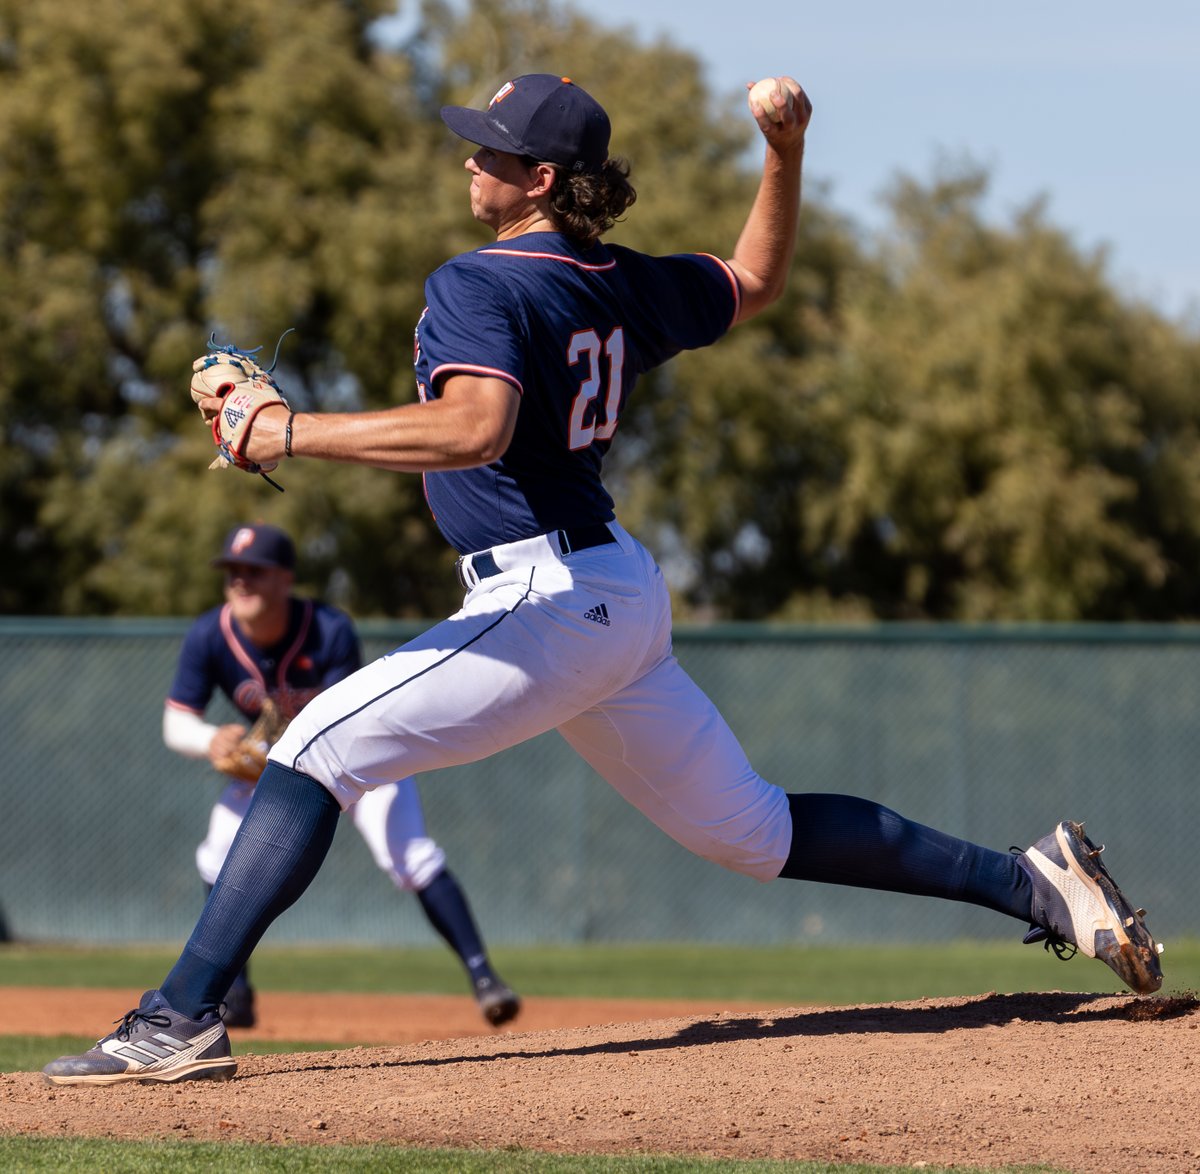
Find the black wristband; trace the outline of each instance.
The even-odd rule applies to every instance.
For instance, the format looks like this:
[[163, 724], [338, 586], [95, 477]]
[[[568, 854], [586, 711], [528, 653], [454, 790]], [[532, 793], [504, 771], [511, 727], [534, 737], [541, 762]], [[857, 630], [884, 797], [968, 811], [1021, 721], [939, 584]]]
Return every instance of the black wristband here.
[[285, 456], [290, 459], [293, 455], [292, 448], [292, 435], [293, 423], [295, 412], [290, 413], [285, 429]]

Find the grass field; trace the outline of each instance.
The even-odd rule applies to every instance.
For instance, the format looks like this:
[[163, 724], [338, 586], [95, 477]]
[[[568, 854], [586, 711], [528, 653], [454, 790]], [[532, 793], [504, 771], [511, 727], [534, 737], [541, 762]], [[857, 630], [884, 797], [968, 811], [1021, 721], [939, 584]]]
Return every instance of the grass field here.
[[[1082, 956], [1062, 964], [1039, 948], [1012, 943], [959, 942], [916, 946], [787, 946], [763, 948], [675, 944], [590, 945], [496, 949], [491, 952], [499, 970], [526, 996], [667, 999], [718, 998], [798, 1004], [842, 1005], [983, 993], [989, 991], [1122, 991], [1123, 986], [1109, 970]], [[401, 949], [261, 946], [254, 954], [254, 981], [264, 989], [305, 992], [340, 991], [367, 993], [465, 993], [464, 980], [456, 962], [444, 948]], [[158, 983], [178, 957], [178, 946], [125, 948], [0, 945], [0, 986], [28, 985], [144, 988]], [[1200, 940], [1171, 941], [1164, 956], [1165, 992], [1200, 989]]]
[[[237, 1144], [142, 1143], [137, 1145], [99, 1141], [24, 1140], [0, 1137], [0, 1168], [21, 1171], [99, 1170], [107, 1174], [204, 1174], [233, 1171], [255, 1174], [361, 1174], [386, 1171], [390, 1174], [708, 1174], [904, 1174], [895, 1167], [776, 1161], [750, 1162], [659, 1157], [568, 1157], [525, 1151], [398, 1150], [392, 1147], [260, 1147]], [[1054, 1174], [1049, 1167], [968, 1168], [955, 1165], [952, 1174], [994, 1174], [1018, 1170], [1023, 1174]], [[947, 1167], [921, 1167], [921, 1174], [950, 1174]]]
[[[603, 945], [495, 950], [497, 966], [526, 997], [722, 998], [795, 1004], [846, 1005], [985, 993], [1042, 990], [1117, 992], [1123, 988], [1110, 973], [1084, 957], [1062, 965], [1038, 949], [1012, 944], [962, 942], [935, 946], [741, 948], [679, 945]], [[883, 1170], [875, 1166], [764, 1162], [754, 1163], [635, 1157], [570, 1158], [528, 1152], [405, 1151], [389, 1147], [316, 1147], [309, 1149], [177, 1143], [138, 1143], [0, 1137], [0, 1169], [27, 1170], [89, 1169], [111, 1171], [397, 1171], [597, 1174], [610, 1171], [655, 1172], [852, 1174]], [[255, 983], [265, 990], [463, 994], [462, 975], [444, 949], [371, 949], [263, 947], [254, 955]], [[158, 982], [177, 956], [177, 947], [84, 948], [18, 945], [0, 946], [0, 986], [125, 987], [135, 991]], [[0, 1036], [0, 1072], [34, 1072], [52, 1056], [84, 1049], [95, 1040], [74, 1037]], [[1200, 990], [1200, 942], [1180, 941], [1168, 945], [1164, 993]], [[330, 1047], [310, 1042], [258, 1042], [256, 1051], [292, 1051]]]

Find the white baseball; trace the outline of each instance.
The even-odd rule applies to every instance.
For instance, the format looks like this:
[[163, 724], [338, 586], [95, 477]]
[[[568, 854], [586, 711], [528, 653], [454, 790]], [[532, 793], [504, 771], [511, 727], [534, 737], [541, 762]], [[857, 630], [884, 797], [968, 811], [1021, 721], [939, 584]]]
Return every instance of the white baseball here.
[[783, 93], [788, 109], [793, 105], [793, 95], [790, 88], [776, 78], [766, 78], [755, 83], [749, 91], [748, 96], [749, 102], [761, 105], [766, 116], [773, 121], [778, 122], [782, 120], [782, 113], [776, 107], [771, 97], [777, 89]]

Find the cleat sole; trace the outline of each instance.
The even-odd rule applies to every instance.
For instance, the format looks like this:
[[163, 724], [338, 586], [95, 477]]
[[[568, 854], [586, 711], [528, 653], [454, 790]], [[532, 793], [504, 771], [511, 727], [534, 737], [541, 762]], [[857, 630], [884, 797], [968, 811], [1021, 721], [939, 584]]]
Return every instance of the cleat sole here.
[[121, 1083], [140, 1083], [144, 1084], [175, 1083], [192, 1080], [228, 1081], [235, 1075], [237, 1064], [226, 1059], [218, 1061], [203, 1061], [180, 1069], [157, 1073], [152, 1072], [112, 1073], [93, 1075], [55, 1075], [43, 1073], [44, 1082], [53, 1086], [106, 1086]]

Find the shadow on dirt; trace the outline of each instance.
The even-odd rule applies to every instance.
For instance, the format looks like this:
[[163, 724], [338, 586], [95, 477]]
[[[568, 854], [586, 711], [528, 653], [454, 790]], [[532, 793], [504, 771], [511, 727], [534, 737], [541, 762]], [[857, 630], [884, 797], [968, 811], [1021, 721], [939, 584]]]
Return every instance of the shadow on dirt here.
[[[651, 1052], [749, 1040], [803, 1038], [839, 1035], [939, 1033], [1025, 1023], [1156, 1022], [1194, 1014], [1200, 1007], [1200, 997], [1191, 992], [1167, 996], [1132, 997], [1066, 992], [1003, 994], [992, 992], [967, 1001], [911, 1003], [800, 1011], [780, 1016], [742, 1015], [691, 1022], [672, 1035], [659, 1038], [630, 1036], [592, 1045], [537, 1049], [537, 1034], [527, 1037], [530, 1046], [485, 1053], [387, 1061], [385, 1049], [370, 1049], [370, 1068], [416, 1068], [525, 1059]], [[291, 1055], [288, 1070], [311, 1071], [364, 1065], [362, 1054], [339, 1053], [333, 1064]]]

